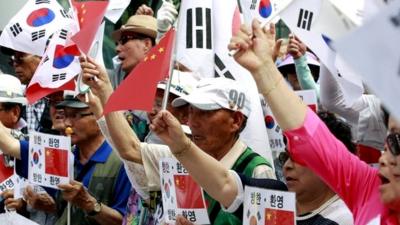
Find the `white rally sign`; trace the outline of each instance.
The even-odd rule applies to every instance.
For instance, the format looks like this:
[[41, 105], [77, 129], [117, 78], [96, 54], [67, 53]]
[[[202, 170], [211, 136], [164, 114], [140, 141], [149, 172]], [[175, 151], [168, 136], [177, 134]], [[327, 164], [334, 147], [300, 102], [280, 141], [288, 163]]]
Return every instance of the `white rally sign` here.
[[177, 215], [181, 215], [187, 218], [191, 222], [197, 224], [210, 224], [208, 216], [203, 192], [201, 188], [193, 179], [176, 159], [170, 158], [164, 158], [160, 160], [161, 185], [163, 205], [165, 218], [168, 223], [174, 223]]
[[245, 189], [244, 203], [243, 222], [244, 225], [253, 225], [257, 224], [274, 225], [296, 225], [296, 219], [295, 193], [289, 192], [276, 191], [265, 189], [246, 186]]
[[70, 137], [61, 136], [38, 133], [39, 132], [32, 132], [30, 136], [29, 145], [29, 165], [28, 180], [33, 184], [54, 188], [58, 188], [57, 184], [67, 184], [73, 176], [73, 157], [71, 151], [71, 141]]

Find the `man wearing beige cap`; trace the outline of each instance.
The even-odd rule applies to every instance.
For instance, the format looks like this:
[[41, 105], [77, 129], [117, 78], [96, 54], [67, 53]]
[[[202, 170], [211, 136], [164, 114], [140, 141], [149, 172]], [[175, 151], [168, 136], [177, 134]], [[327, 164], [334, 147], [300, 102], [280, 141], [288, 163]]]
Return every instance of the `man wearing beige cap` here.
[[157, 35], [157, 21], [154, 17], [146, 15], [133, 15], [127, 20], [126, 24], [122, 25], [120, 29], [115, 31], [112, 35], [117, 44], [116, 49], [118, 60], [120, 63], [120, 71], [115, 74], [109, 74], [114, 87], [118, 86], [119, 84], [133, 69], [145, 56], [149, 50], [153, 47], [155, 43], [155, 39]]

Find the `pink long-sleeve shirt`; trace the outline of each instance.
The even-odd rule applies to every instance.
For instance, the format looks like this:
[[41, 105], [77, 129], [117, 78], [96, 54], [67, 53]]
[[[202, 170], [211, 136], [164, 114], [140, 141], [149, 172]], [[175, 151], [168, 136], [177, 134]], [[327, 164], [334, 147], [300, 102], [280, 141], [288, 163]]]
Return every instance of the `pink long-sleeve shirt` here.
[[378, 175], [378, 170], [369, 166], [350, 153], [344, 145], [331, 134], [329, 130], [316, 114], [309, 109], [306, 116], [303, 126], [297, 129], [285, 132], [289, 145], [288, 149], [293, 160], [311, 169], [323, 179], [345, 202], [353, 214], [355, 225], [365, 225], [380, 216], [382, 225], [400, 225], [394, 212], [389, 211], [380, 200], [379, 188], [381, 181]]

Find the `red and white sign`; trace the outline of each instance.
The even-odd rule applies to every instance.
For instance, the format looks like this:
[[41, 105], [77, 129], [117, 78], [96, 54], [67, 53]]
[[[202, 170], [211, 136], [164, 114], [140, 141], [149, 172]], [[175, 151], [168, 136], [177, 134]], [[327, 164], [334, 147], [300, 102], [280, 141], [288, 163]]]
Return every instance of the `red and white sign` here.
[[29, 150], [29, 165], [28, 180], [33, 184], [54, 188], [57, 188], [57, 184], [63, 184], [68, 183], [73, 176], [73, 156], [71, 152], [71, 142], [70, 137], [51, 135], [34, 132], [30, 135]]
[[259, 224], [268, 225], [296, 225], [296, 219], [295, 193], [291, 192], [286, 192], [269, 190], [265, 189], [246, 186], [245, 189], [244, 204], [243, 221], [243, 225], [261, 225]]
[[208, 216], [203, 192], [201, 188], [187, 172], [185, 168], [176, 159], [168, 158], [160, 159], [161, 185], [164, 213], [166, 222], [170, 223], [174, 223], [177, 215], [181, 215], [187, 218], [191, 222], [197, 224], [210, 224]]
[[4, 155], [2, 154], [0, 154], [0, 194], [6, 190], [14, 189], [15, 184], [14, 183], [13, 177], [14, 173], [14, 168], [6, 165]]

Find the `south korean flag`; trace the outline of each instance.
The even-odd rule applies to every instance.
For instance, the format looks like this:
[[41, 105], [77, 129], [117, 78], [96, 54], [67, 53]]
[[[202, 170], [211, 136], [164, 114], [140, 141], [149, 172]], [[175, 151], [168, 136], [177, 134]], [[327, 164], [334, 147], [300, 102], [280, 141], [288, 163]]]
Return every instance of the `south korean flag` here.
[[[70, 45], [70, 38], [72, 33], [68, 31], [70, 29], [61, 29], [53, 34], [49, 39], [48, 46], [37, 69], [34, 74], [31, 81], [28, 86], [26, 93], [27, 98], [29, 103], [32, 103], [45, 96], [57, 90], [54, 89], [59, 88], [72, 80], [75, 76], [81, 72], [81, 69], [79, 61], [80, 52], [78, 48], [75, 44]], [[62, 88], [63, 91], [70, 88]]]
[[26, 4], [22, 8], [8, 23], [4, 29], [0, 37], [0, 45], [19, 51], [41, 56], [44, 52], [46, 42], [51, 34], [52, 34], [61, 27], [65, 27], [75, 22], [70, 15], [62, 8], [56, 0], [28, 0]]

